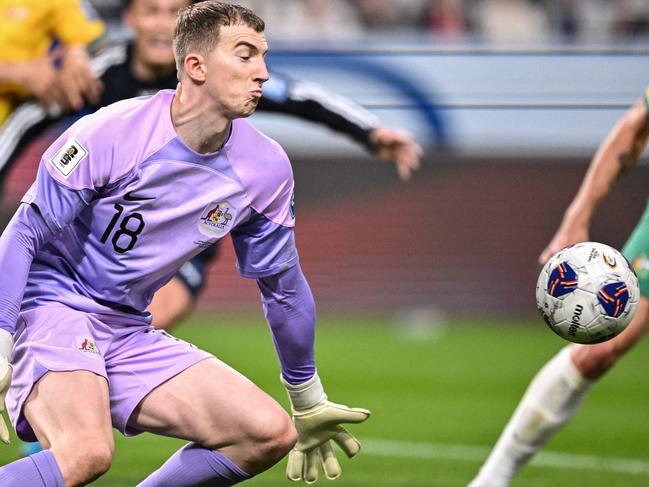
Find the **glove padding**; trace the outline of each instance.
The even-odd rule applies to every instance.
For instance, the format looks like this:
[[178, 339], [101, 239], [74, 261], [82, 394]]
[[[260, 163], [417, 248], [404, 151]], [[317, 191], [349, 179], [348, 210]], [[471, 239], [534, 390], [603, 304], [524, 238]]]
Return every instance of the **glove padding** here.
[[4, 443], [9, 445], [9, 432], [3, 414], [5, 407], [5, 398], [10, 386], [11, 382], [12, 369], [6, 357], [0, 356], [0, 440]]
[[362, 408], [350, 408], [344, 405], [336, 404], [325, 400], [308, 409], [299, 411], [293, 410], [293, 417], [295, 426], [299, 435], [297, 443], [288, 455], [287, 476], [290, 480], [296, 481], [303, 480], [308, 484], [314, 483], [318, 478], [318, 463], [320, 462], [326, 478], [331, 480], [341, 476], [341, 469], [338, 461], [335, 456], [330, 440], [336, 442], [346, 455], [351, 458], [359, 452], [361, 447], [359, 442], [344, 428], [339, 424], [346, 423], [360, 423], [366, 420], [370, 415], [370, 411]]

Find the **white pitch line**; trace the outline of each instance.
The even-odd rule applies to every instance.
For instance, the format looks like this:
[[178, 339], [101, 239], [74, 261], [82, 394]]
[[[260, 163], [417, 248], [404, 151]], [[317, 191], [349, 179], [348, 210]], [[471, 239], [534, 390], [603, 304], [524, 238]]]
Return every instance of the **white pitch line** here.
[[[406, 458], [413, 459], [439, 459], [478, 462], [483, 462], [489, 453], [491, 448], [468, 445], [396, 441], [376, 438], [367, 438], [362, 441], [363, 453], [377, 456]], [[562, 469], [585, 470], [593, 470], [642, 475], [649, 475], [649, 460], [638, 459], [553, 452], [542, 452], [533, 459], [530, 465], [538, 467], [548, 467]]]

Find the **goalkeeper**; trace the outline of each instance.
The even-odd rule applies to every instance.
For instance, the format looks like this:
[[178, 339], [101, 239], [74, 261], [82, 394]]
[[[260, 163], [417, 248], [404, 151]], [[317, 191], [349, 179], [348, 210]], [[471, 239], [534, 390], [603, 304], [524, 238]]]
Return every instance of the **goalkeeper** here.
[[[76, 123], [44, 153], [35, 183], [0, 239], [0, 271], [11, 278], [0, 281], [0, 393], [6, 397], [10, 417], [21, 439], [39, 438], [45, 450], [0, 468], [0, 485], [51, 486], [87, 485], [110, 467], [114, 448], [111, 425], [126, 435], [148, 432], [187, 439], [189, 443], [139, 485], [145, 487], [216, 485], [224, 487], [238, 483], [270, 467], [289, 451], [288, 476], [294, 480], [316, 481], [319, 462], [329, 479], [341, 473], [329, 441], [335, 441], [350, 456], [357, 453], [360, 445], [340, 424], [364, 422], [370, 412], [328, 402], [317, 374], [314, 359], [315, 306], [309, 287], [300, 269], [291, 208], [293, 181], [289, 160], [279, 146], [241, 119], [253, 113], [266, 80], [264, 22], [246, 8], [209, 0], [181, 11], [176, 25], [174, 43], [180, 81], [178, 89], [116, 103]], [[206, 352], [151, 327], [146, 309], [153, 293], [175, 273], [183, 262], [229, 233], [232, 238], [241, 275], [257, 279], [294, 415], [294, 424], [276, 402], [248, 380]], [[12, 341], [13, 383], [9, 384]]]

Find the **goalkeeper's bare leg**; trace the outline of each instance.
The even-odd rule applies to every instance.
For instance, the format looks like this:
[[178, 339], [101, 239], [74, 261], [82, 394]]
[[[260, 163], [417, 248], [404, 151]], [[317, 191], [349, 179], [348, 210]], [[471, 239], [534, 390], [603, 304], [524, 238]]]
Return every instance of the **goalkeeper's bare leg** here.
[[[215, 358], [201, 361], [160, 385], [143, 399], [132, 415], [129, 426], [136, 429], [189, 440], [190, 444], [179, 451], [140, 485], [184, 487], [211, 481], [217, 486], [228, 486], [242, 481], [270, 467], [282, 458], [295, 444], [298, 436], [289, 417], [280, 405], [240, 374]], [[23, 408], [25, 416], [45, 450], [4, 467], [12, 482], [24, 479], [47, 477], [40, 485], [47, 487], [66, 487], [84, 485], [105, 473], [111, 465], [114, 449], [108, 386], [105, 378], [88, 371], [48, 372], [35, 385]], [[30, 483], [12, 485], [37, 485]]]
[[532, 381], [519, 405], [480, 471], [479, 475], [470, 483], [468, 487], [506, 487], [519, 470], [538, 452], [542, 449], [546, 442], [572, 418], [585, 398], [593, 383], [609, 371], [623, 355], [649, 331], [649, 299], [641, 295], [635, 317], [625, 331], [610, 341], [594, 345], [573, 345], [565, 348], [542, 368]]
[[[0, 474], [0, 484], [56, 487], [85, 485], [106, 472], [111, 465], [114, 449], [114, 445], [109, 404], [108, 384], [105, 378], [85, 370], [67, 372], [47, 372], [34, 386], [24, 405], [24, 415], [45, 450], [5, 466]], [[39, 470], [32, 475], [29, 467]]]
[[156, 486], [183, 487], [211, 481], [217, 486], [233, 485], [267, 469], [279, 461], [297, 442], [297, 433], [288, 415], [277, 402], [240, 374], [216, 359], [207, 359], [189, 368], [157, 387], [143, 399], [131, 416], [129, 426], [136, 429], [191, 441], [175, 454], [159, 469], [141, 483], [141, 487]]

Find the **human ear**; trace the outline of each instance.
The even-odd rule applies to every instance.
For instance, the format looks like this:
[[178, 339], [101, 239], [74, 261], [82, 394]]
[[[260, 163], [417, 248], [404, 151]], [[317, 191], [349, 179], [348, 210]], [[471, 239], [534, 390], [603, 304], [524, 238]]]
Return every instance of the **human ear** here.
[[205, 66], [203, 57], [197, 53], [191, 52], [185, 56], [183, 65], [185, 73], [193, 80], [199, 82], [205, 82]]

